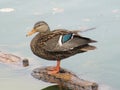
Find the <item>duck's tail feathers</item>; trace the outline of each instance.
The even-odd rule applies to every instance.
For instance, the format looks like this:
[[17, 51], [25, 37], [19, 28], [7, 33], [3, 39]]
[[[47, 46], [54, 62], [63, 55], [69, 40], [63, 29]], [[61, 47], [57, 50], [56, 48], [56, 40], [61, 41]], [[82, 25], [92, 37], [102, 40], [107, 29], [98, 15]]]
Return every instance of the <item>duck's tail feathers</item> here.
[[81, 50], [86, 52], [87, 51], [96, 49], [96, 47], [94, 46], [89, 45], [87, 46], [86, 46], [80, 49]]
[[90, 38], [90, 43], [96, 43], [98, 41], [92, 40]]

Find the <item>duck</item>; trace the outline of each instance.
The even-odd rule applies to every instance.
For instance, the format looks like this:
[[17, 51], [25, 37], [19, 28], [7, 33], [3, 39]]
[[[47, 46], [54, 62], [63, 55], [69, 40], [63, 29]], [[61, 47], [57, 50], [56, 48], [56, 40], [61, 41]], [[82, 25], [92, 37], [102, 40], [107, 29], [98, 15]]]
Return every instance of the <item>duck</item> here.
[[90, 45], [90, 43], [94, 43], [98, 41], [96, 41], [86, 37], [81, 36], [79, 33], [81, 31], [77, 30], [73, 30], [61, 29], [50, 30], [50, 28], [48, 24], [44, 21], [39, 21], [35, 23], [32, 30], [26, 34], [26, 36], [30, 36], [36, 33], [37, 33], [35, 37], [32, 40], [30, 44], [31, 49], [33, 53], [34, 54], [39, 57], [43, 59], [53, 61], [57, 61], [57, 65], [54, 67], [48, 70], [48, 74], [56, 74], [60, 72], [60, 64], [61, 60], [65, 60], [63, 59], [70, 57], [79, 53], [81, 53], [86, 52], [90, 50], [93, 50], [97, 47]]

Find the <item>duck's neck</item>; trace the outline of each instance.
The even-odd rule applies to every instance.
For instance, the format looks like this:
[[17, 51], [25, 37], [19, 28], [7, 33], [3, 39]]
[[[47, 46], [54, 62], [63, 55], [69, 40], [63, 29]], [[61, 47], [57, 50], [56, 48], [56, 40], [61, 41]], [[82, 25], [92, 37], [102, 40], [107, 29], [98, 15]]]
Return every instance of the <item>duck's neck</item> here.
[[36, 47], [38, 46], [36, 46], [38, 42], [38, 40], [42, 38], [43, 36], [48, 34], [52, 32], [49, 30], [45, 31], [47, 32], [41, 33], [39, 32], [32, 40], [30, 45], [33, 52], [34, 53], [36, 53]]
[[32, 39], [32, 43], [36, 43], [36, 41], [45, 35], [50, 34], [48, 33], [52, 33], [51, 32], [49, 28], [46, 32], [40, 32]]

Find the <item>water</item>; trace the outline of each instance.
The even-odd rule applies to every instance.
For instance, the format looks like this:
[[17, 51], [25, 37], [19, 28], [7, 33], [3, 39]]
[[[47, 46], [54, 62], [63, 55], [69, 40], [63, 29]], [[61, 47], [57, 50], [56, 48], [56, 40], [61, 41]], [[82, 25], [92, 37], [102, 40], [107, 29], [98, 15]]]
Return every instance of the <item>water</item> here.
[[34, 23], [40, 20], [41, 21], [42, 20], [46, 21], [49, 25], [51, 29], [64, 28], [68, 29], [77, 30], [83, 27], [86, 28], [92, 27], [96, 27], [96, 30], [86, 32], [81, 34], [85, 36], [89, 37], [98, 41], [98, 43], [94, 44], [97, 48], [96, 50], [87, 52], [88, 53], [79, 54], [69, 58], [62, 61], [62, 67], [66, 68], [74, 72], [81, 77], [85, 79], [91, 80], [97, 82], [100, 86], [99, 90], [120, 90], [120, 83], [119, 79], [120, 75], [119, 69], [120, 71], [120, 60], [119, 62], [120, 57], [119, 56], [120, 52], [119, 48], [120, 42], [119, 37], [120, 30], [119, 24], [120, 26], [120, 1], [118, 0], [62, 0], [58, 0], [60, 1], [52, 0], [38, 0], [32, 1], [26, 0], [22, 1], [18, 0], [2, 0], [0, 2], [0, 51], [6, 52], [10, 52], [14, 54], [22, 57], [26, 57], [30, 59], [31, 65], [27, 68], [23, 68], [13, 67], [2, 64], [0, 64], [0, 89], [3, 90], [19, 90], [23, 89], [29, 90], [39, 90], [52, 84], [46, 83], [45, 83], [41, 81], [35, 79], [34, 80], [30, 74], [30, 73], [33, 69], [40, 66], [53, 65], [56, 63], [52, 62], [41, 59], [32, 54], [32, 53], [30, 49], [29, 44], [33, 36], [28, 38], [25, 37], [26, 33], [32, 29]]

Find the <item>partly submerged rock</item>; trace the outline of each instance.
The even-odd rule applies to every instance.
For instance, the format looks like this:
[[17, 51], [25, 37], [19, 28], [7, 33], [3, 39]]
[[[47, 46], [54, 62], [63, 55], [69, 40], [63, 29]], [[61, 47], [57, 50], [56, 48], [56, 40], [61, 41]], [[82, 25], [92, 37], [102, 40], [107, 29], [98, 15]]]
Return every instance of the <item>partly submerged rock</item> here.
[[22, 63], [24, 67], [30, 66], [29, 65], [29, 60], [25, 58], [25, 59], [22, 60]]
[[47, 82], [53, 83], [57, 83], [60, 87], [68, 88], [66, 90], [70, 89], [73, 90], [98, 90], [98, 84], [94, 82], [87, 81], [79, 78], [78, 76], [71, 72], [65, 69], [61, 68], [59, 73], [51, 75], [47, 73], [49, 68], [53, 68], [51, 67], [40, 67], [42, 68], [37, 68], [33, 70], [32, 75], [34, 78]]

